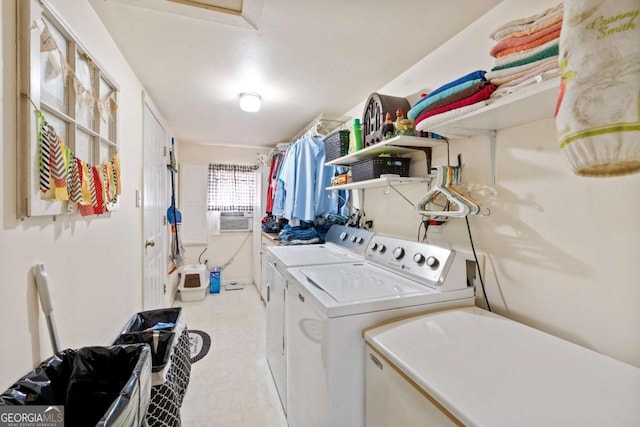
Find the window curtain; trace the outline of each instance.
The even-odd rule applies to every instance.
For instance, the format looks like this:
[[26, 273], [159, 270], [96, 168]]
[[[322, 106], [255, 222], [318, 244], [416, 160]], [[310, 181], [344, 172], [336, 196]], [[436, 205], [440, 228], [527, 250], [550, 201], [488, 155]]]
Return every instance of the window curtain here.
[[210, 211], [239, 211], [252, 212], [256, 202], [257, 166], [226, 164], [209, 164], [207, 209]]

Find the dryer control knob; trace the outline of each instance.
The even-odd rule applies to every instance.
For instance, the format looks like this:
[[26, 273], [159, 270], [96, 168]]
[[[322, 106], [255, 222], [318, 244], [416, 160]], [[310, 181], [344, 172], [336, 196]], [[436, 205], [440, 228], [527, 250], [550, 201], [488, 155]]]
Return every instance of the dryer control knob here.
[[356, 239], [356, 243], [361, 244], [363, 243], [364, 239], [362, 237], [358, 236]]
[[394, 258], [399, 260], [400, 259], [404, 256], [405, 252], [403, 248], [401, 247], [396, 247], [393, 252], [393, 254]]
[[357, 239], [357, 235], [356, 237], [355, 235], [351, 237], [351, 242], [356, 243]]
[[344, 231], [340, 234], [339, 238], [344, 241], [345, 240], [347, 239], [348, 235], [349, 234], [345, 231]]
[[420, 253], [416, 253], [413, 258], [413, 259], [416, 264], [421, 265], [425, 263], [425, 259], [424, 255]]
[[372, 242], [370, 246], [370, 248], [373, 252], [374, 251], [378, 249], [378, 244], [376, 242]]
[[380, 244], [378, 249], [379, 253], [384, 253], [386, 250], [386, 246], [384, 244]]
[[433, 268], [435, 268], [437, 267], [439, 263], [438, 259], [432, 256], [428, 256], [430, 257], [427, 257], [426, 262], [427, 265]]

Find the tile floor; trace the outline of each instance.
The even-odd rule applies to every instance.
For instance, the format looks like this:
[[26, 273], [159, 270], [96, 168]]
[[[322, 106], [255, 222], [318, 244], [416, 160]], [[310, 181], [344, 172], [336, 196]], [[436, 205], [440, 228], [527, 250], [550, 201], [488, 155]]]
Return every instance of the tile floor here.
[[220, 294], [207, 294], [203, 301], [195, 302], [176, 301], [176, 306], [182, 307], [189, 329], [206, 331], [211, 337], [211, 348], [207, 356], [192, 365], [190, 383], [181, 409], [182, 425], [188, 427], [286, 427], [287, 423], [265, 357], [265, 309], [255, 285], [247, 285], [241, 290], [224, 291], [224, 286]]

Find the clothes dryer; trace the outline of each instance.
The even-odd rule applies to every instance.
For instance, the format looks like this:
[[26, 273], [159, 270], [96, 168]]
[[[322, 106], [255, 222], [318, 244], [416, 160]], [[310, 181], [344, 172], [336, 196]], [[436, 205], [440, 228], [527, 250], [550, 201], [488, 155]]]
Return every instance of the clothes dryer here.
[[287, 337], [285, 325], [285, 311], [286, 289], [289, 278], [287, 268], [314, 265], [334, 265], [362, 261], [364, 257], [364, 252], [373, 234], [366, 230], [338, 225], [333, 225], [328, 231], [324, 244], [281, 246], [268, 247], [267, 288], [265, 301], [266, 305], [266, 356], [285, 414], [287, 410], [286, 369], [286, 357]]

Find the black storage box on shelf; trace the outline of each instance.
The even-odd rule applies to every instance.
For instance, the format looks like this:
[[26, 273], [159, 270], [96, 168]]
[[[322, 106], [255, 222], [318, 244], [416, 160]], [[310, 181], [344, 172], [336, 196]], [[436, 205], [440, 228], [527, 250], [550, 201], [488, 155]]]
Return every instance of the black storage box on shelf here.
[[0, 406], [23, 406], [28, 405], [63, 406], [63, 413], [61, 408], [56, 408], [63, 416], [65, 425], [72, 426], [123, 427], [147, 425], [145, 419], [151, 396], [151, 367], [150, 346], [142, 344], [134, 345], [119, 345], [108, 347], [88, 347], [64, 350], [44, 361], [35, 369], [23, 377], [0, 396]]
[[[189, 383], [191, 366], [190, 351], [190, 344], [187, 326], [180, 308], [166, 308], [136, 313], [126, 324], [115, 343], [145, 343], [151, 345], [152, 363], [152, 378], [151, 399], [146, 418], [149, 427], [181, 427], [180, 409]], [[169, 325], [160, 325], [162, 329], [152, 329], [162, 323]]]
[[327, 135], [324, 139], [324, 143], [326, 155], [326, 161], [331, 161], [348, 154], [350, 130], [339, 130]]
[[376, 158], [371, 158], [358, 161], [351, 164], [352, 181], [355, 182], [369, 180], [378, 178], [384, 174], [394, 174], [403, 177], [409, 177], [409, 166], [411, 159], [409, 158], [387, 157], [378, 157]]

